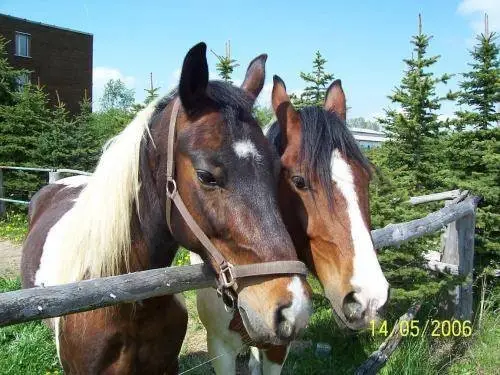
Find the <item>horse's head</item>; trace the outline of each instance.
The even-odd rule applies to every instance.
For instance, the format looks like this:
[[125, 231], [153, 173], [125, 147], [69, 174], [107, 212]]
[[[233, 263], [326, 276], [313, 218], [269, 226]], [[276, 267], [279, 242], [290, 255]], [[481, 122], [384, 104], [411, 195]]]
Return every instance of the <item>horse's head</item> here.
[[279, 150], [283, 167], [283, 175], [280, 186], [280, 196], [284, 219], [288, 227], [300, 256], [315, 273], [323, 285], [325, 292], [341, 322], [353, 329], [363, 328], [377, 316], [377, 312], [386, 302], [388, 295], [388, 284], [380, 268], [370, 234], [369, 196], [370, 166], [356, 144], [345, 124], [346, 108], [344, 93], [339, 80], [332, 83], [327, 92], [324, 108], [306, 107], [298, 111], [292, 106], [283, 81], [275, 75], [272, 96], [272, 103], [279, 125], [272, 127], [268, 136]]
[[[205, 43], [200, 43], [192, 48], [185, 57], [177, 93], [182, 105], [177, 118], [175, 148], [175, 176], [178, 192], [196, 222], [227, 261], [234, 265], [240, 265], [282, 260], [297, 260], [296, 252], [282, 219], [277, 202], [277, 193], [280, 165], [279, 157], [269, 144], [252, 114], [252, 106], [264, 84], [266, 55], [259, 56], [250, 63], [242, 87], [236, 87], [222, 81], [209, 81]], [[265, 276], [238, 280], [238, 308], [250, 337], [255, 341], [281, 343], [291, 340], [307, 323], [310, 313], [310, 290], [303, 276]], [[183, 246], [201, 255], [207, 263], [213, 262], [188, 226], [176, 207], [172, 205], [171, 228], [174, 238]], [[167, 130], [161, 121], [156, 121], [151, 130], [157, 154], [155, 161], [157, 177], [157, 190], [165, 195], [166, 172]], [[156, 117], [169, 115], [174, 98], [164, 101], [162, 110], [167, 112]]]

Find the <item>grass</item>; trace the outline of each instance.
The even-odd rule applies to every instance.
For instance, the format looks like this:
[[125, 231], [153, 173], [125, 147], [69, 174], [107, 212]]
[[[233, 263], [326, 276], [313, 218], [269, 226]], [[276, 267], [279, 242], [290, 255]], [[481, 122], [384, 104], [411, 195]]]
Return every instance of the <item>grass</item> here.
[[[471, 338], [465, 339], [433, 338], [427, 333], [414, 338], [405, 338], [380, 373], [384, 375], [421, 375], [448, 374], [452, 375], [499, 374], [500, 364], [500, 317], [498, 313], [499, 292], [489, 294], [480, 329], [477, 321]], [[283, 374], [330, 374], [334, 372], [338, 374], [351, 374], [382, 341], [383, 337], [372, 337], [371, 332], [366, 331], [356, 335], [348, 334], [339, 330], [334, 322], [327, 302], [320, 294], [316, 293], [314, 297], [315, 312], [311, 319], [309, 327], [300, 339], [313, 344], [300, 352], [291, 352], [283, 369]], [[58, 363], [51, 331], [40, 321], [0, 328], [0, 375], [41, 374], [60, 374], [61, 370]], [[210, 364], [201, 365], [208, 359], [207, 354], [198, 350], [204, 348], [205, 332], [196, 312], [196, 296], [194, 291], [184, 293], [189, 315], [190, 324], [188, 336], [181, 351], [180, 362], [180, 372], [202, 365], [189, 373], [195, 375], [211, 373]], [[0, 293], [20, 288], [19, 278], [0, 278]], [[328, 343], [332, 349], [330, 355], [322, 357], [315, 354], [315, 345], [319, 342]], [[315, 280], [310, 280], [317, 293], [319, 286]]]
[[[62, 372], [59, 365], [51, 330], [41, 322], [33, 322], [0, 328], [0, 370], [0, 374], [5, 375], [38, 374], [61, 374]], [[0, 277], [0, 292], [4, 292], [18, 289], [21, 287], [19, 278], [4, 279]]]
[[[448, 374], [453, 375], [500, 374], [500, 287], [492, 288], [485, 298], [485, 307], [481, 322], [475, 321], [472, 337], [466, 338], [432, 338], [428, 332], [412, 338], [405, 337], [380, 373], [384, 375], [421, 375]], [[339, 329], [333, 319], [329, 303], [322, 295], [321, 288], [317, 280], [310, 278], [309, 281], [315, 293], [313, 297], [314, 311], [309, 326], [300, 339], [307, 344], [303, 350], [290, 353], [283, 369], [283, 374], [351, 374], [380, 344], [384, 338], [380, 336], [373, 337], [369, 330], [355, 335], [347, 333]], [[58, 362], [52, 332], [40, 321], [0, 328], [0, 375], [43, 374], [61, 374], [62, 372]], [[208, 360], [205, 343], [205, 331], [197, 316], [196, 307], [196, 295], [194, 291], [184, 293], [189, 316], [188, 336], [183, 345], [180, 355], [180, 372], [191, 370], [188, 375], [200, 375], [213, 373], [210, 365], [203, 363]], [[10, 212], [6, 218], [0, 220], [0, 239], [6, 239], [19, 244], [25, 235], [27, 226], [26, 215]], [[0, 293], [21, 288], [19, 278], [4, 278], [0, 276]], [[329, 355], [319, 356], [315, 353], [316, 343], [328, 343], [332, 349]], [[174, 264], [181, 265], [188, 263], [187, 251], [180, 251]], [[433, 316], [431, 310], [422, 308], [417, 318], [425, 321]], [[396, 317], [392, 316], [387, 320], [392, 323]], [[245, 358], [240, 360], [245, 366]]]
[[7, 211], [4, 217], [0, 218], [0, 239], [4, 240], [8, 240], [17, 244], [21, 244], [27, 232], [28, 226], [27, 215], [22, 212], [11, 211]]

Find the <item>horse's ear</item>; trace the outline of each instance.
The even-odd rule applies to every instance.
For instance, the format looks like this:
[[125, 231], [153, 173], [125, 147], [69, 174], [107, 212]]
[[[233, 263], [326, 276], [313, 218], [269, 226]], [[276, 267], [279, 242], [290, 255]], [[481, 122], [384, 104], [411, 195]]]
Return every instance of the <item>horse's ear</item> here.
[[294, 108], [287, 93], [285, 84], [279, 76], [275, 75], [273, 77], [272, 104], [276, 116], [283, 136], [282, 139], [282, 146], [283, 148], [289, 145], [292, 141], [300, 139], [300, 118], [298, 113]]
[[192, 47], [185, 56], [182, 69], [179, 85], [179, 97], [186, 112], [189, 113], [196, 110], [204, 100], [203, 100], [206, 96], [206, 90], [208, 83], [208, 66], [206, 58], [206, 44], [202, 42]]
[[265, 75], [265, 65], [267, 58], [267, 54], [261, 54], [251, 61], [247, 69], [246, 73], [245, 78], [241, 86], [241, 88], [251, 95], [255, 99], [257, 98], [264, 85]]
[[336, 113], [342, 120], [346, 121], [346, 101], [345, 96], [340, 79], [337, 79], [331, 84], [327, 90], [326, 95], [324, 106], [325, 110]]

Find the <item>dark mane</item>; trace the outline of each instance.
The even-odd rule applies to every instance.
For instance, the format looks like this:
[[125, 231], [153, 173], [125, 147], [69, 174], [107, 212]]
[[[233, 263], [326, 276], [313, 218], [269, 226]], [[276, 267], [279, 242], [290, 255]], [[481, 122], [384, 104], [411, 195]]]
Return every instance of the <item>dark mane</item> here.
[[[208, 97], [214, 104], [220, 108], [227, 108], [229, 107], [238, 112], [249, 113], [251, 112], [253, 104], [253, 99], [243, 90], [233, 85], [223, 81], [214, 80], [208, 82], [208, 84], [206, 92]], [[155, 112], [152, 117], [152, 122], [156, 117], [174, 98], [177, 94], [177, 89], [175, 89], [159, 100], [156, 106]]]
[[[302, 126], [302, 137], [299, 156], [299, 161], [306, 178], [310, 181], [314, 174], [318, 177], [321, 185], [327, 193], [327, 197], [330, 205], [333, 205], [333, 199], [331, 185], [332, 178], [330, 166], [333, 150], [338, 149], [343, 154], [359, 163], [369, 174], [371, 170], [370, 164], [359, 148], [357, 143], [345, 123], [336, 114], [315, 106], [307, 106], [298, 111], [299, 113]], [[266, 136], [276, 148], [280, 154], [284, 151], [281, 144], [281, 130], [277, 120], [271, 126]]]

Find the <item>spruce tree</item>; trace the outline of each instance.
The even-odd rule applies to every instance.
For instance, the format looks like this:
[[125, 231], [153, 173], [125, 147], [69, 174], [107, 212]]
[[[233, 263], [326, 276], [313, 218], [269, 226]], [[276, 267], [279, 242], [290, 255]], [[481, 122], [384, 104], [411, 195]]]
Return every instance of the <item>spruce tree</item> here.
[[0, 35], [0, 105], [11, 104], [13, 103], [13, 93], [18, 89], [17, 84], [17, 78], [21, 75], [28, 72], [25, 70], [14, 69], [9, 63], [7, 59], [6, 47], [7, 43], [4, 37]]
[[500, 101], [500, 70], [499, 47], [496, 42], [497, 40], [497, 34], [493, 32], [489, 33], [486, 26], [485, 33], [477, 36], [477, 44], [470, 53], [474, 61], [469, 64], [471, 71], [463, 74], [464, 80], [460, 84], [461, 91], [459, 92], [458, 103], [462, 105], [467, 105], [470, 109], [455, 112], [458, 118], [457, 125], [457, 129], [460, 130], [470, 125], [476, 129], [486, 129], [497, 124], [500, 120], [500, 114], [497, 110], [496, 106]]
[[443, 125], [438, 119], [438, 111], [441, 106], [441, 102], [446, 99], [453, 99], [454, 95], [450, 91], [446, 97], [439, 97], [436, 92], [436, 86], [441, 83], [446, 84], [451, 76], [447, 74], [437, 77], [429, 69], [440, 59], [440, 55], [428, 57], [427, 50], [432, 36], [425, 35], [422, 31], [421, 19], [419, 14], [418, 34], [412, 37], [411, 43], [414, 47], [412, 57], [404, 60], [407, 67], [400, 85], [394, 89], [393, 94], [388, 97], [391, 101], [400, 107], [400, 111], [393, 109], [386, 109], [384, 118], [378, 120], [384, 125], [385, 131], [390, 139], [385, 146], [389, 149], [387, 161], [389, 169], [398, 169], [409, 175], [413, 189], [432, 188], [432, 182], [429, 176], [433, 170], [434, 156], [436, 152], [434, 147]]
[[144, 101], [144, 104], [147, 105], [154, 100], [159, 96], [159, 93], [160, 87], [155, 87], [153, 83], [153, 77], [151, 72], [150, 75], [150, 87], [146, 89], [145, 88], [146, 93], [146, 97]]
[[216, 69], [218, 72], [220, 77], [226, 82], [233, 83], [231, 79], [234, 69], [240, 65], [237, 64], [237, 60], [231, 58], [230, 41], [227, 41], [226, 46], [225, 56], [218, 55], [212, 50], [211, 50], [213, 54], [217, 57], [218, 61], [216, 64]]
[[313, 69], [311, 73], [300, 72], [300, 78], [305, 81], [307, 85], [299, 97], [292, 94], [291, 98], [293, 105], [299, 108], [306, 106], [322, 106], [325, 100], [326, 90], [333, 80], [334, 79], [334, 75], [325, 71], [325, 65], [327, 61], [321, 54], [320, 51], [316, 51], [313, 63]]

